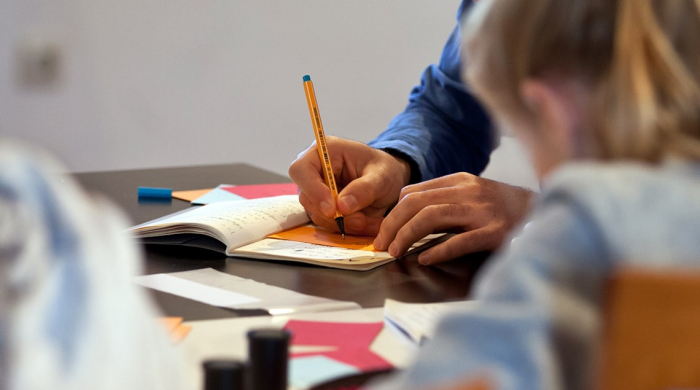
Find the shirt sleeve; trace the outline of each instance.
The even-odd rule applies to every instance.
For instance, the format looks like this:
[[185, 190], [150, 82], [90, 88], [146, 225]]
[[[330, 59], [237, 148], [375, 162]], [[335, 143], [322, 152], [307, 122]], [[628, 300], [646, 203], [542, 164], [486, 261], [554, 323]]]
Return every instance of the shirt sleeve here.
[[481, 173], [488, 163], [490, 153], [496, 146], [496, 140], [492, 133], [490, 120], [483, 108], [462, 82], [460, 73], [461, 31], [460, 23], [462, 16], [471, 6], [472, 0], [464, 0], [459, 8], [457, 25], [451, 34], [444, 48], [439, 65], [431, 65], [423, 72], [420, 85], [415, 86], [409, 95], [409, 102], [405, 110], [394, 118], [385, 131], [368, 144], [373, 147], [385, 150], [408, 161], [412, 169], [412, 182], [427, 180], [444, 175], [462, 171], [477, 174]]
[[598, 227], [583, 209], [567, 202], [547, 206], [510, 244], [510, 248], [489, 261], [480, 273], [473, 296], [477, 301], [477, 307], [448, 316], [440, 324], [434, 337], [418, 353], [415, 363], [392, 380], [379, 386], [382, 390], [427, 388], [470, 378], [485, 377], [495, 382], [495, 389], [589, 389], [592, 385], [592, 370], [599, 330], [601, 284], [608, 271], [606, 250]]

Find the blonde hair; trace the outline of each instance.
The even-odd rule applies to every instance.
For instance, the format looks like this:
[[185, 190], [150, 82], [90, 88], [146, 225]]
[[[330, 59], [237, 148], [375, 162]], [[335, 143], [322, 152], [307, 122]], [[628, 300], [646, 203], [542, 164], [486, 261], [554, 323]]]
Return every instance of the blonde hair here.
[[700, 159], [700, 0], [480, 0], [467, 18], [463, 31], [464, 47], [465, 79], [493, 113], [530, 113], [520, 94], [520, 86], [525, 79], [553, 74], [576, 78], [585, 84], [590, 96], [586, 125], [590, 128], [588, 141], [596, 145], [596, 158], [619, 159], [625, 158], [656, 161], [670, 154], [677, 155], [696, 160]]

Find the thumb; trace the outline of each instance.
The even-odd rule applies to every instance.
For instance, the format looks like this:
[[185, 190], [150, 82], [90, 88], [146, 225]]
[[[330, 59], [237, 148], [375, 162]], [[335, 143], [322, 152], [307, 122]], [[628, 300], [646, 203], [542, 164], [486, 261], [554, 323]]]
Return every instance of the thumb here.
[[374, 203], [381, 195], [382, 181], [375, 175], [371, 175], [362, 176], [349, 183], [338, 195], [337, 206], [340, 212], [346, 215], [351, 214], [366, 208]]

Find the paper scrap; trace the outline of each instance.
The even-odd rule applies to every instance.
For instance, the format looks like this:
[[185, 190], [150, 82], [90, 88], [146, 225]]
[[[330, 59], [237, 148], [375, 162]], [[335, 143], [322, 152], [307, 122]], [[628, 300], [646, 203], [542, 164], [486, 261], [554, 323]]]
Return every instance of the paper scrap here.
[[293, 183], [279, 183], [275, 184], [244, 185], [228, 186], [222, 186], [221, 188], [233, 194], [235, 194], [247, 199], [254, 199], [282, 195], [294, 195], [298, 194], [298, 187]]
[[134, 283], [147, 287], [215, 306], [236, 309], [261, 309], [266, 310], [272, 315], [285, 315], [304, 312], [337, 311], [343, 310], [360, 309], [356, 302], [342, 301], [302, 294], [294, 291], [258, 282], [208, 268], [165, 274], [159, 274], [140, 276], [133, 279]]
[[368, 348], [372, 342], [383, 328], [383, 322], [369, 323], [350, 323], [330, 322], [291, 320], [284, 327], [292, 333], [291, 345], [312, 345], [335, 346], [341, 348]]
[[345, 235], [345, 241], [340, 234], [322, 228], [309, 225], [306, 225], [290, 229], [274, 234], [268, 236], [268, 238], [280, 239], [328, 246], [339, 247], [348, 249], [372, 251], [377, 252], [373, 246], [374, 237]]
[[306, 389], [323, 382], [360, 372], [357, 368], [350, 365], [339, 362], [331, 358], [324, 356], [309, 356], [292, 359], [289, 365], [289, 378], [291, 386], [295, 388]]
[[171, 341], [176, 344], [182, 341], [185, 337], [191, 330], [193, 326], [183, 324], [183, 317], [163, 317], [159, 319], [161, 323], [170, 337]]
[[191, 325], [181, 324], [172, 332], [170, 334], [171, 341], [175, 344], [176, 344], [182, 341], [187, 335], [191, 331], [192, 327]]
[[190, 299], [220, 307], [233, 307], [238, 305], [252, 303], [260, 300], [257, 298], [218, 288], [173, 276], [168, 274], [156, 274], [152, 275], [141, 276], [134, 279], [135, 283], [157, 290], [180, 296], [184, 296]]
[[473, 311], [478, 304], [476, 301], [462, 301], [431, 303], [407, 303], [398, 301], [391, 299], [385, 299], [384, 308], [385, 321], [395, 327], [415, 343], [420, 344], [424, 338], [432, 338], [438, 323], [441, 318], [447, 314], [468, 311]]
[[213, 189], [205, 194], [191, 201], [193, 205], [205, 205], [218, 202], [238, 200], [245, 200], [246, 198], [227, 191], [223, 189], [232, 186], [228, 185], [219, 185], [218, 187]]
[[357, 368], [362, 371], [387, 368], [392, 368], [391, 364], [371, 351], [370, 346], [383, 327], [383, 322], [371, 323], [351, 323], [333, 322], [289, 320], [284, 328], [292, 333], [291, 346], [335, 346], [335, 350], [320, 352], [293, 352], [291, 357], [296, 358], [315, 356], [323, 356]]
[[172, 197], [178, 199], [190, 202], [204, 195], [212, 190], [211, 188], [207, 189], [192, 190], [178, 191], [172, 191]]
[[168, 333], [169, 333], [176, 329], [182, 323], [183, 319], [182, 317], [163, 317], [159, 319], [161, 323], [165, 328]]

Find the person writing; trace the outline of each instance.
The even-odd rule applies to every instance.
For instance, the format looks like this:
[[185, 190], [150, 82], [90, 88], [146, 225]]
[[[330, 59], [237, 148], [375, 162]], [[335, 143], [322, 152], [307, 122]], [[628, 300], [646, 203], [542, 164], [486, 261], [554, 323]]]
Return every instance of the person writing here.
[[476, 301], [475, 308], [445, 318], [409, 368], [374, 390], [446, 389], [458, 383], [485, 380], [491, 389], [596, 389], [599, 370], [606, 281], [619, 270], [630, 269], [647, 272], [697, 273], [700, 269], [700, 51], [700, 2], [693, 0], [486, 0], [478, 2], [464, 24], [464, 55], [470, 59], [463, 74], [500, 126], [512, 128], [528, 149], [543, 191], [517, 238], [493, 257], [479, 274], [470, 297]]
[[[508, 231], [523, 218], [533, 195], [531, 191], [478, 177], [488, 163], [490, 154], [497, 144], [488, 115], [462, 82], [460, 75], [460, 28], [459, 22], [446, 43], [439, 65], [429, 66], [422, 75], [421, 84], [412, 90], [407, 108], [393, 120], [387, 129], [367, 145], [335, 137], [327, 137], [327, 144], [340, 191], [336, 203], [324, 179], [315, 144], [302, 152], [289, 168], [289, 175], [300, 188], [300, 202], [305, 207], [314, 223], [332, 230], [338, 230], [334, 220], [336, 208], [345, 216], [345, 230], [350, 234], [377, 236], [374, 245], [378, 250], [388, 250], [394, 257], [403, 254], [413, 242], [434, 231], [458, 231], [456, 235], [442, 244], [421, 253], [418, 260], [423, 264], [432, 264], [453, 259], [471, 252], [495, 249], [500, 245]], [[473, 2], [464, 0], [458, 11], [459, 20], [468, 10]], [[384, 217], [400, 199], [400, 206]]]

